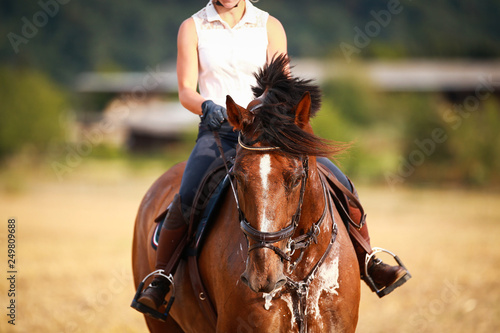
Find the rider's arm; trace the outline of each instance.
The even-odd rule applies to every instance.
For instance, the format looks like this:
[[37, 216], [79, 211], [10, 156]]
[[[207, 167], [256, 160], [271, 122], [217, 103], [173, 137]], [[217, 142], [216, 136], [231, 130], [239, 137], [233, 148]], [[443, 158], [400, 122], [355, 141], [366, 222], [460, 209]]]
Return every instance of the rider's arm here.
[[201, 106], [205, 99], [197, 92], [198, 76], [198, 56], [197, 47], [198, 39], [194, 20], [190, 18], [182, 23], [179, 29], [177, 43], [177, 66], [178, 88], [179, 100], [184, 107], [190, 111], [200, 116], [202, 112]]
[[275, 54], [287, 54], [287, 39], [285, 31], [280, 21], [273, 17], [274, 16], [269, 16], [267, 23], [268, 40], [267, 59], [268, 64], [272, 59]]

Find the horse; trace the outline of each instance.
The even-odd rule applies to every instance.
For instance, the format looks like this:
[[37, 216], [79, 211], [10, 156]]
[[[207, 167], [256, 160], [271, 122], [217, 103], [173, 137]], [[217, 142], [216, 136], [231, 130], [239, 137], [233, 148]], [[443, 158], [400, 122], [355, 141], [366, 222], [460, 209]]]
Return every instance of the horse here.
[[[360, 295], [360, 274], [354, 249], [345, 226], [325, 186], [324, 176], [318, 171], [317, 157], [335, 154], [341, 148], [314, 135], [310, 120], [320, 108], [320, 89], [308, 80], [293, 77], [290, 72], [289, 59], [280, 55], [256, 73], [257, 86], [252, 88], [256, 99], [246, 107], [238, 106], [229, 95], [226, 101], [228, 122], [241, 133], [231, 174], [233, 188], [225, 193], [222, 204], [217, 212], [198, 258], [200, 276], [217, 315], [215, 325], [201, 311], [186, 262], [181, 260], [174, 277], [175, 300], [165, 323], [145, 316], [150, 332], [354, 332], [357, 325]], [[150, 243], [155, 226], [153, 221], [166, 207], [178, 190], [185, 163], [181, 163], [170, 169], [151, 186], [140, 205], [136, 220], [133, 244], [133, 273], [136, 287], [155, 268], [155, 252]]]

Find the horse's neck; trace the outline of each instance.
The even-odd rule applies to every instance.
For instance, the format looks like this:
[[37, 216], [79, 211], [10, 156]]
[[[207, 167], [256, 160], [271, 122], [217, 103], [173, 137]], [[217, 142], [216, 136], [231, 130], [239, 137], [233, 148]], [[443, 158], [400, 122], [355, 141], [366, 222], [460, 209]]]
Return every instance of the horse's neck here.
[[[317, 169], [316, 162], [310, 165], [309, 179], [308, 178], [304, 201], [302, 211], [302, 217], [299, 223], [299, 227], [307, 230], [320, 220], [328, 204], [325, 194], [324, 189], [320, 175]], [[323, 224], [327, 223], [326, 219], [322, 224], [321, 228], [323, 229]]]
[[310, 171], [303, 204], [298, 229], [305, 233], [309, 231], [316, 223], [322, 219], [323, 213], [327, 208], [327, 213], [322, 222], [320, 228], [320, 232], [317, 238], [317, 244], [313, 242], [304, 250], [304, 257], [309, 260], [302, 260], [297, 267], [294, 273], [299, 280], [307, 275], [325, 252], [331, 240], [332, 218], [330, 213], [328, 213], [328, 203], [324, 195], [324, 191], [320, 177], [316, 167], [316, 162], [310, 165]]
[[324, 192], [319, 173], [317, 169], [317, 165], [315, 161], [311, 161], [309, 167], [309, 176], [307, 180], [307, 183], [302, 211], [303, 216], [308, 218], [301, 219], [299, 226], [306, 228], [308, 228], [317, 221], [318, 221], [322, 214], [326, 203], [324, 196]]

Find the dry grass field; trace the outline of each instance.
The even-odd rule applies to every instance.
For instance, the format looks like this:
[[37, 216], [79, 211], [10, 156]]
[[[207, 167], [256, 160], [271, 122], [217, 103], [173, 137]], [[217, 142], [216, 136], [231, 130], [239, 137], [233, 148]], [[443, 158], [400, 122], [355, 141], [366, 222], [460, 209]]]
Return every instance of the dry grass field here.
[[[157, 166], [147, 171], [134, 171], [118, 163], [102, 165], [81, 166], [62, 181], [55, 181], [51, 176], [28, 180], [22, 191], [16, 193], [0, 192], [1, 242], [0, 251], [3, 274], [0, 280], [1, 332], [147, 332], [142, 316], [128, 306], [134, 293], [132, 279], [130, 254], [134, 219], [140, 200], [148, 187], [162, 170]], [[358, 333], [388, 332], [500, 332], [500, 286], [498, 275], [500, 271], [500, 194], [456, 189], [418, 189], [400, 188], [392, 191], [389, 187], [359, 187], [360, 195], [368, 215], [373, 245], [384, 247], [398, 253], [414, 276], [405, 286], [384, 299], [379, 299], [363, 285]], [[17, 221], [17, 235], [16, 326], [8, 325], [7, 308], [7, 219], [14, 217]]]

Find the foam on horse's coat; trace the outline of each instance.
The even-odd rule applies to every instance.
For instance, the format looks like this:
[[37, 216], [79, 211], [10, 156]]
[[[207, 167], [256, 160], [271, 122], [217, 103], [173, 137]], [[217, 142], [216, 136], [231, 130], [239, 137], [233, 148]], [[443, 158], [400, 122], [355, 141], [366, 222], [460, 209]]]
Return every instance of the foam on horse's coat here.
[[318, 283], [318, 287], [311, 290], [312, 291], [310, 294], [312, 301], [308, 310], [308, 312], [321, 322], [321, 314], [319, 306], [319, 300], [324, 292], [333, 294], [338, 296], [339, 282], [339, 253], [338, 248], [334, 251], [335, 259], [331, 262], [325, 262], [325, 265], [321, 267], [316, 278]]
[[294, 325], [297, 321], [295, 315], [293, 302], [292, 298], [290, 294], [285, 294], [281, 296], [281, 298], [287, 305], [288, 310], [290, 314], [291, 326], [293, 327]]
[[273, 298], [274, 294], [275, 293], [263, 293], [263, 297], [265, 300], [264, 308], [267, 310], [269, 310], [272, 304], [271, 302]]

